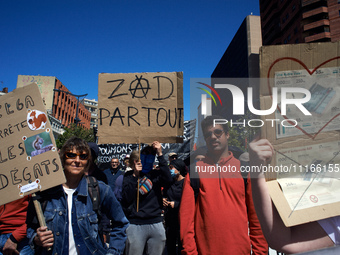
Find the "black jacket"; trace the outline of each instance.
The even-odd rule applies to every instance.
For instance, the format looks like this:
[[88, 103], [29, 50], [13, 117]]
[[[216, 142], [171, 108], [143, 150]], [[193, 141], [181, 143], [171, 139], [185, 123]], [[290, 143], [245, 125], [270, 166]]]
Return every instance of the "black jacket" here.
[[[140, 225], [157, 223], [163, 221], [162, 212], [163, 203], [162, 198], [162, 192], [161, 187], [167, 186], [171, 183], [172, 179], [167, 163], [163, 156], [158, 157], [160, 170], [153, 170], [149, 172], [146, 176], [152, 181], [152, 188], [147, 194], [143, 195], [139, 192], [139, 207], [137, 213], [137, 191], [138, 179], [133, 175], [133, 171], [129, 171], [125, 173], [123, 182], [122, 197], [121, 203], [126, 216], [131, 223]], [[145, 176], [141, 172], [141, 177]]]

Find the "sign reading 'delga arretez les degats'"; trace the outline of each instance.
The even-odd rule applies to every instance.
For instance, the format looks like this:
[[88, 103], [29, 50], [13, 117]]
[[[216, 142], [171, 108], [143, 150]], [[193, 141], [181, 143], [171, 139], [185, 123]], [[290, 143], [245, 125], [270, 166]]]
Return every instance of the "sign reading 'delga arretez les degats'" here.
[[113, 74], [107, 73], [99, 74], [98, 97], [98, 135], [100, 144], [117, 143], [150, 143], [157, 140], [163, 143], [174, 143], [183, 141], [180, 137], [183, 133], [183, 72], [160, 72], [158, 73], [121, 73]]
[[56, 186], [65, 182], [65, 178], [59, 156], [56, 148], [51, 126], [49, 122], [37, 84], [34, 83], [17, 89], [12, 92], [0, 97], [0, 205], [13, 201], [33, 192], [40, 191]]

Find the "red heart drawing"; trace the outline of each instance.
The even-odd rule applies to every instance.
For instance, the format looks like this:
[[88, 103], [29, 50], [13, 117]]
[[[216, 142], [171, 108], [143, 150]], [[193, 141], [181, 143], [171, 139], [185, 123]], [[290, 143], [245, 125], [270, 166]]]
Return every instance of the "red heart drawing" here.
[[[295, 58], [290, 57], [286, 57], [280, 58], [274, 61], [269, 68], [267, 76], [267, 82], [269, 94], [272, 96], [271, 86], [270, 85], [269, 78], [271, 70], [275, 64], [281, 61], [285, 60], [289, 60], [294, 61], [298, 63], [311, 75], [318, 69], [322, 66], [334, 60], [340, 59], [340, 56], [329, 59], [316, 67], [311, 71], [309, 69], [303, 62]], [[314, 140], [317, 135], [331, 122], [340, 115], [340, 113], [339, 113], [333, 117], [321, 128], [313, 135], [312, 135], [308, 133], [298, 125], [296, 126], [295, 127]], [[277, 106], [278, 111], [281, 113], [279, 106]], [[289, 121], [288, 122], [293, 125], [295, 124]], [[286, 119], [289, 119], [285, 116], [282, 116]]]

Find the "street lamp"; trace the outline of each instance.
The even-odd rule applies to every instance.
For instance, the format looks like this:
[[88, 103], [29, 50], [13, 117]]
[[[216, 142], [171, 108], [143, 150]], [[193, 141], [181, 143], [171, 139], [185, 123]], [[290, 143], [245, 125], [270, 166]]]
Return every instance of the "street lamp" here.
[[76, 116], [74, 120], [74, 121], [76, 124], [77, 127], [79, 125], [77, 124], [81, 121], [80, 120], [78, 117], [79, 100], [80, 97], [85, 97], [89, 94], [80, 95], [76, 95], [71, 93], [70, 92], [57, 89], [53, 89], [54, 91], [61, 92], [71, 95], [77, 98]]

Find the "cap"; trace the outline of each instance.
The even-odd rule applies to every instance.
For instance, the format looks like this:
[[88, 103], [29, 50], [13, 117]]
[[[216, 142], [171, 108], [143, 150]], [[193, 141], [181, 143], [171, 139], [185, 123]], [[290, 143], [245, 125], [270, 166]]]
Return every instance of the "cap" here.
[[93, 142], [88, 142], [89, 147], [90, 147], [92, 159], [95, 160], [98, 156], [99, 152], [99, 148], [97, 144]]
[[185, 176], [187, 172], [187, 168], [183, 160], [179, 159], [177, 159], [172, 161], [171, 161], [170, 165], [174, 166], [180, 173], [183, 176]]
[[170, 157], [175, 156], [177, 156], [177, 153], [173, 152], [171, 152], [167, 155]]

